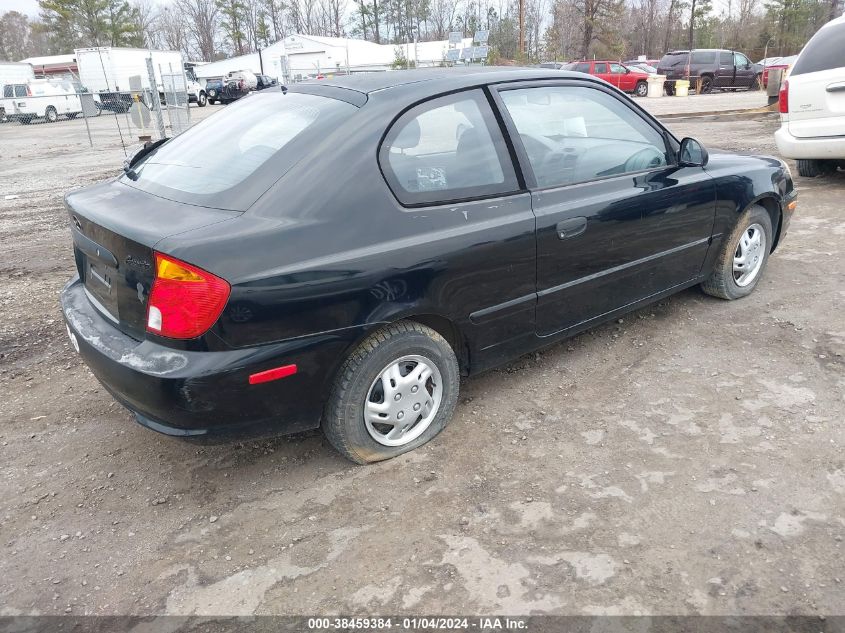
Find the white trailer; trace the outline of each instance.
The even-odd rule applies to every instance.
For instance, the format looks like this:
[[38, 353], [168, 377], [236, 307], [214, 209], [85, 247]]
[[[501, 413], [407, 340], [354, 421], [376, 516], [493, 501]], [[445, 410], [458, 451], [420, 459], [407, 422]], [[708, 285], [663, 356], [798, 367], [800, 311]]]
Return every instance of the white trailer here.
[[13, 62], [0, 62], [0, 84], [13, 84], [26, 83], [35, 78], [33, 67], [29, 63]]
[[[140, 76], [143, 89], [157, 92], [161, 94], [164, 90], [162, 74], [183, 73], [184, 69], [182, 54], [178, 51], [108, 47], [93, 47], [75, 50], [80, 82], [85, 90], [100, 96], [100, 102], [115, 101], [128, 101], [128, 93], [130, 89], [130, 77]], [[197, 103], [200, 107], [205, 106], [207, 101], [204, 89], [196, 81], [188, 80], [187, 87], [189, 101]], [[156, 86], [150, 86], [147, 59], [152, 59], [153, 68]], [[120, 93], [125, 93], [127, 98], [121, 100]]]

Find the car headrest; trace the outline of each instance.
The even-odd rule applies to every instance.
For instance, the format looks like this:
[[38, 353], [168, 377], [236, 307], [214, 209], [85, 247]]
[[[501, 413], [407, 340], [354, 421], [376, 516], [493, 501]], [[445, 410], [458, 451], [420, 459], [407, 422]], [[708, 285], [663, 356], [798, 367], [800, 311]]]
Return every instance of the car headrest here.
[[396, 148], [403, 149], [410, 149], [418, 146], [421, 133], [418, 119], [415, 118], [409, 121], [402, 129], [393, 141], [391, 145]]

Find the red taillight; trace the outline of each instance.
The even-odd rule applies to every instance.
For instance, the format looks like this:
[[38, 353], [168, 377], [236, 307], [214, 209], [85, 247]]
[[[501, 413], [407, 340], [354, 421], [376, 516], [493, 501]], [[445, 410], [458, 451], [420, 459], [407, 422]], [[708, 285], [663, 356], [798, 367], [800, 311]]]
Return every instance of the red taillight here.
[[230, 286], [228, 282], [208, 272], [176, 259], [155, 252], [156, 275], [149, 297], [147, 311], [147, 331], [169, 338], [188, 339], [202, 335], [215, 323], [229, 298]]
[[788, 80], [784, 80], [780, 88], [779, 95], [779, 113], [785, 114], [789, 112], [788, 100], [789, 88]]
[[32, 95], [30, 87], [27, 84], [26, 89], [26, 93], [28, 97], [31, 97]]

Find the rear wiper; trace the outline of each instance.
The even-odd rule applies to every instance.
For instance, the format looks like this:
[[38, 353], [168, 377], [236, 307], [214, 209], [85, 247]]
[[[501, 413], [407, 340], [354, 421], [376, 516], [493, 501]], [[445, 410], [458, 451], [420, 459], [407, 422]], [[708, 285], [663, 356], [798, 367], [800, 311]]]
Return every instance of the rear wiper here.
[[124, 172], [131, 177], [135, 174], [133, 167], [143, 158], [148, 155], [164, 143], [170, 139], [167, 137], [154, 141], [149, 141], [145, 142], [141, 149], [124, 160], [123, 167]]

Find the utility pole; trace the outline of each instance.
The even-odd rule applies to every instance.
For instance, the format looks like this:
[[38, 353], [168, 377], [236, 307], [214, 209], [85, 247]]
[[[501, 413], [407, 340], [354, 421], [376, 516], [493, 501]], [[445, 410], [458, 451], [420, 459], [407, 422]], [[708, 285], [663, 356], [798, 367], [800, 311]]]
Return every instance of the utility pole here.
[[692, 51], [694, 47], [694, 28], [695, 12], [696, 0], [692, 0], [691, 7], [690, 19], [689, 30], [689, 50]]
[[525, 53], [525, 0], [519, 0], [519, 20], [518, 49], [520, 57], [524, 57]]

